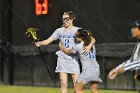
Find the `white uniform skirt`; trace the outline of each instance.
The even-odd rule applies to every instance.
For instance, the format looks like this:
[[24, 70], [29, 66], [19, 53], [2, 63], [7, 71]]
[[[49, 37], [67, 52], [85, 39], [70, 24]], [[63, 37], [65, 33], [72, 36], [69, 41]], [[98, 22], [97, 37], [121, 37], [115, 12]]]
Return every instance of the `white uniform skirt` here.
[[78, 82], [80, 83], [81, 82], [85, 84], [86, 84], [91, 81], [102, 82], [102, 80], [98, 77], [100, 76], [100, 72], [99, 67], [92, 67], [94, 66], [82, 69], [82, 71], [77, 81]]
[[63, 72], [73, 74], [80, 74], [80, 70], [78, 62], [79, 61], [75, 58], [71, 59], [67, 59], [60, 57], [58, 57], [57, 60], [57, 66], [55, 71], [56, 73], [61, 72]]

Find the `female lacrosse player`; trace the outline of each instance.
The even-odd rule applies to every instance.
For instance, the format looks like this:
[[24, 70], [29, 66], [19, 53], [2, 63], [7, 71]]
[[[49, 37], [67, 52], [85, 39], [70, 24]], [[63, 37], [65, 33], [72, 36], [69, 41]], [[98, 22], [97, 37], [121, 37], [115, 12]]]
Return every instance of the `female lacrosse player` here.
[[95, 45], [93, 45], [90, 51], [91, 52], [85, 53], [84, 51], [84, 47], [88, 46], [90, 44], [92, 37], [92, 35], [90, 31], [88, 30], [83, 29], [79, 29], [76, 34], [75, 37], [75, 41], [76, 45], [71, 49], [67, 49], [63, 46], [64, 45], [60, 43], [59, 46], [62, 51], [67, 54], [69, 54], [78, 53], [80, 60], [82, 64], [82, 71], [79, 77], [78, 78], [74, 88], [75, 93], [83, 93], [83, 89], [86, 84], [89, 83], [90, 83], [90, 88], [92, 93], [98, 93], [97, 86], [98, 88], [98, 82], [101, 82], [101, 79], [99, 77], [100, 73], [99, 66], [96, 60], [96, 56]]
[[[48, 39], [35, 43], [37, 47], [41, 46], [42, 45], [47, 45], [54, 41], [55, 40], [59, 39], [64, 45], [65, 48], [70, 48], [75, 45], [74, 40], [74, 36], [77, 31], [79, 28], [80, 27], [75, 27], [73, 23], [73, 22], [75, 19], [75, 14], [71, 11], [67, 12], [64, 12], [62, 19], [63, 23], [63, 26], [62, 27], [55, 30], [55, 31]], [[80, 73], [80, 71], [77, 58], [75, 55], [68, 55], [63, 52], [63, 51], [60, 51], [56, 52], [56, 53], [58, 57], [57, 62], [57, 66], [55, 71], [57, 74], [58, 72], [60, 76], [61, 92], [62, 93], [67, 93], [68, 81], [68, 75], [69, 73], [72, 77], [74, 83], [75, 83]], [[92, 46], [93, 43], [94, 45], [95, 40], [93, 39], [89, 46], [86, 47], [85, 51], [89, 51]]]

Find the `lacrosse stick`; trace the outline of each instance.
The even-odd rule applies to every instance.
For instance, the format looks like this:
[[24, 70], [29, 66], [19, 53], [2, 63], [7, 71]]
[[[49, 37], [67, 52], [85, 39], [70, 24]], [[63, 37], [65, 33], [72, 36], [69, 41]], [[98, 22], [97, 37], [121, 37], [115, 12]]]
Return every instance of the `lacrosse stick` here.
[[[39, 41], [38, 37], [37, 39], [37, 34], [36, 33], [38, 29], [36, 28], [28, 28], [25, 34], [29, 36], [27, 37], [31, 37], [32, 39], [32, 43]], [[38, 47], [41, 57], [45, 65], [45, 67], [46, 67], [48, 72], [51, 79], [53, 78], [50, 71], [48, 66], [43, 55], [41, 50], [40, 47]]]

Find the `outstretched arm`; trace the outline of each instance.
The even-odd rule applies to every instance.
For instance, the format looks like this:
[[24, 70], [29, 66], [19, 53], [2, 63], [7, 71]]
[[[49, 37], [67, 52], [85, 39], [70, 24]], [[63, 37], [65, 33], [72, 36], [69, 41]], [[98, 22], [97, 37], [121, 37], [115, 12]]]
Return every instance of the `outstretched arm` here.
[[54, 41], [55, 40], [51, 37], [50, 37], [47, 39], [42, 41], [36, 42], [35, 43], [36, 46], [39, 47], [42, 45], [47, 45]]
[[117, 70], [116, 68], [111, 70], [109, 73], [108, 78], [112, 80], [115, 79], [118, 74], [123, 74], [125, 71], [123, 65], [121, 68], [120, 66]]
[[115, 79], [118, 74], [122, 74], [126, 71], [130, 69], [126, 69], [129, 64], [130, 64], [130, 60], [126, 60], [128, 61], [124, 62], [115, 68], [110, 71], [108, 76], [110, 80], [111, 78], [111, 80]]
[[59, 45], [60, 50], [61, 50], [66, 54], [73, 54], [73, 53], [72, 49], [68, 49], [64, 47], [60, 42]]

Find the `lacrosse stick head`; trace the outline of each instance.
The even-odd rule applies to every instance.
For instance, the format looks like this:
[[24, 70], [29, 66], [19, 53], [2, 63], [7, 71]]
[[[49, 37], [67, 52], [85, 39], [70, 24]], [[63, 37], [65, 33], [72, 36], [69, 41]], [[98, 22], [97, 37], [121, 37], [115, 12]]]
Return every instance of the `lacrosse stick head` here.
[[35, 33], [39, 30], [36, 28], [28, 28], [26, 32], [25, 33], [27, 36], [31, 38], [33, 43], [39, 41], [39, 39], [37, 37], [37, 33]]

